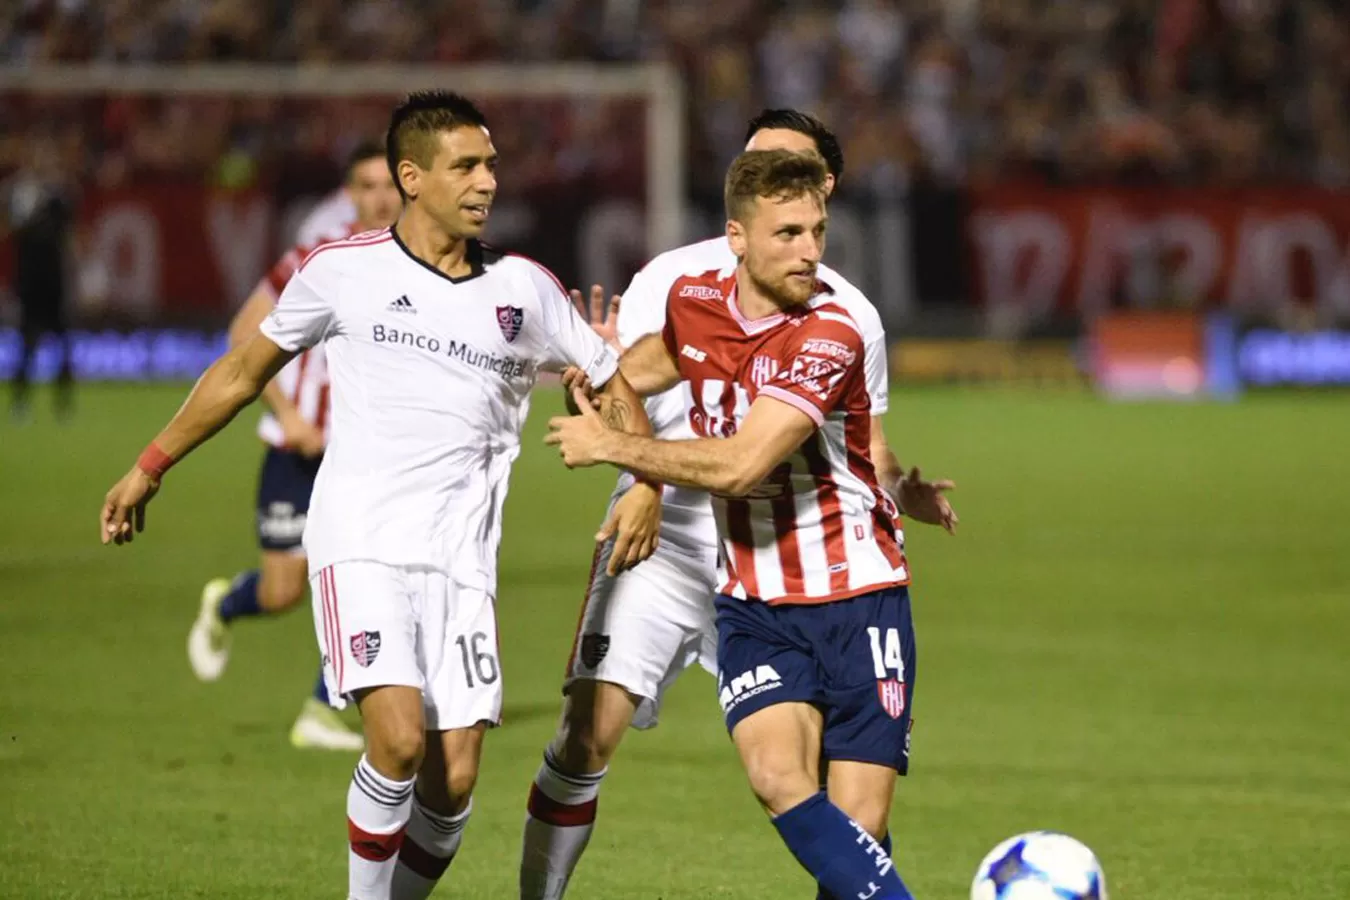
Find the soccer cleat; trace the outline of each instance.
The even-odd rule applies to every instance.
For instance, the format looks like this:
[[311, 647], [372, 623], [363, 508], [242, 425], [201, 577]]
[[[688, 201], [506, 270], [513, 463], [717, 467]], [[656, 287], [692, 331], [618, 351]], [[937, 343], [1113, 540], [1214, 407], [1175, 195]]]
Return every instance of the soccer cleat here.
[[213, 682], [220, 678], [228, 662], [231, 638], [229, 626], [220, 618], [219, 609], [221, 602], [230, 591], [231, 583], [229, 579], [219, 577], [207, 583], [202, 591], [199, 613], [189, 633], [187, 647], [189, 661], [198, 680]]
[[320, 749], [359, 752], [365, 748], [363, 736], [350, 729], [333, 709], [314, 698], [307, 698], [290, 732], [290, 742], [296, 749]]

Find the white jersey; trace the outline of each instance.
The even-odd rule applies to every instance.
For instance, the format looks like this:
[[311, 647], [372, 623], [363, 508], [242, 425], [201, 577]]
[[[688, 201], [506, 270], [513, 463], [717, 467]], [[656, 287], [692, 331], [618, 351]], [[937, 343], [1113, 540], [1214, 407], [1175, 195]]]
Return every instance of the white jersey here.
[[311, 574], [338, 562], [365, 560], [398, 566], [426, 566], [448, 573], [457, 584], [495, 594], [497, 552], [510, 468], [518, 453], [530, 392], [540, 371], [559, 371], [571, 364], [583, 369], [598, 387], [617, 372], [617, 358], [575, 310], [557, 280], [540, 265], [522, 257], [502, 255], [474, 241], [468, 246], [472, 274], [453, 279], [412, 255], [390, 228], [323, 245], [310, 255], [289, 282], [261, 331], [285, 350], [298, 351], [325, 341], [331, 394], [331, 440], [317, 476], [304, 535]]
[[[655, 257], [635, 275], [622, 297], [617, 322], [617, 337], [625, 350], [647, 335], [660, 333], [665, 326], [667, 300], [670, 289], [680, 277], [714, 271], [728, 276], [738, 264], [725, 236], [675, 248]], [[864, 374], [873, 416], [887, 411], [889, 394], [886, 338], [878, 312], [863, 294], [837, 272], [822, 264], [818, 268], [818, 279], [834, 291], [833, 299], [847, 310], [860, 327], [864, 344]], [[708, 494], [697, 489], [669, 486], [664, 489], [659, 544], [687, 554], [705, 555], [717, 545], [717, 533]], [[656, 437], [673, 441], [696, 438], [688, 420], [689, 397], [684, 384], [646, 399], [645, 406]], [[615, 499], [628, 490], [635, 481], [629, 473], [622, 474], [614, 491]]]
[[[284, 366], [274, 379], [278, 387], [290, 400], [302, 418], [319, 429], [328, 437], [329, 391], [325, 351], [321, 344], [302, 352]], [[304, 260], [318, 245], [297, 245], [281, 257], [259, 283], [255, 290], [265, 292], [275, 304], [286, 285]], [[285, 435], [280, 421], [270, 409], [266, 409], [259, 420], [258, 434], [263, 441], [274, 447], [286, 449]], [[351, 234], [349, 228], [323, 241], [345, 238]]]
[[357, 220], [357, 211], [345, 188], [338, 188], [327, 195], [309, 212], [297, 229], [295, 241], [296, 245], [313, 247], [325, 242], [346, 236], [351, 231]]

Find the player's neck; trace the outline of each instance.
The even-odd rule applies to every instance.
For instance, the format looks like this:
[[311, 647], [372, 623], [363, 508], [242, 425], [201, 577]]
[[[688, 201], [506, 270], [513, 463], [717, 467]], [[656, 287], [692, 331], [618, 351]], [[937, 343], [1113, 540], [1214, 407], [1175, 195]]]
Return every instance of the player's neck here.
[[771, 295], [758, 289], [754, 281], [742, 263], [736, 269], [736, 292], [734, 301], [742, 316], [751, 321], [768, 318], [785, 311]]
[[471, 274], [472, 267], [467, 255], [468, 241], [464, 236], [453, 236], [414, 206], [408, 206], [394, 227], [399, 239], [411, 254], [454, 279]]

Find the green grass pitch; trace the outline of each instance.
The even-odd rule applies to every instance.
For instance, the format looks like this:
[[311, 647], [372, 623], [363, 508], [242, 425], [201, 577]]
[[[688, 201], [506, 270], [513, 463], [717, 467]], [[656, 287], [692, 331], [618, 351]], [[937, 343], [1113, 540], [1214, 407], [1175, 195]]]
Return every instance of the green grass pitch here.
[[[908, 532], [919, 647], [913, 770], [897, 792], [893, 825], [898, 866], [920, 899], [963, 900], [975, 862], [999, 840], [1021, 830], [1053, 827], [1076, 835], [1100, 853], [1116, 900], [1344, 899], [1350, 892], [1350, 410], [1343, 394], [1271, 395], [1222, 406], [1110, 405], [1083, 393], [950, 390], [896, 393], [887, 423], [902, 458], [958, 480], [959, 537], [912, 525]], [[316, 656], [309, 613], [238, 627], [232, 664], [221, 683], [201, 686], [190, 677], [183, 646], [202, 583], [253, 563], [252, 500], [259, 450], [249, 413], [169, 477], [143, 536], [127, 549], [99, 546], [95, 514], [104, 492], [178, 403], [184, 388], [87, 388], [75, 422], [0, 425], [0, 898], [309, 898], [342, 896], [345, 876], [344, 800], [352, 757], [290, 750], [285, 731], [311, 681]], [[603, 789], [598, 830], [573, 884], [577, 900], [812, 897], [813, 889], [754, 804], [722, 727], [712, 679], [697, 671], [678, 684], [655, 732], [630, 735]], [[558, 398], [540, 395], [509, 499], [499, 598], [507, 722], [489, 737], [475, 813], [462, 851], [437, 897], [512, 898], [526, 791], [556, 717], [560, 677], [611, 472], [567, 472], [539, 439]]]

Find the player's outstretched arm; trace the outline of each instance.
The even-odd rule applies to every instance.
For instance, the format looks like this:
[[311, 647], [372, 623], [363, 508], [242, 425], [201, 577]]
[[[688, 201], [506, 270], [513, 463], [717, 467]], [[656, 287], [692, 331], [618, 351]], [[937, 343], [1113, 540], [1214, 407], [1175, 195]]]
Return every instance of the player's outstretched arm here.
[[807, 413], [789, 404], [764, 395], [754, 401], [738, 432], [729, 438], [667, 441], [616, 433], [605, 426], [594, 409], [583, 407], [580, 416], [552, 418], [546, 442], [559, 448], [568, 467], [610, 463], [650, 480], [704, 489], [725, 496], [743, 496], [751, 492], [816, 430], [816, 423]]
[[955, 482], [950, 480], [924, 481], [917, 466], [907, 473], [889, 445], [883, 429], [881, 416], [872, 416], [871, 424], [870, 454], [880, 486], [889, 493], [902, 513], [916, 521], [940, 526], [953, 535], [959, 520], [945, 492], [955, 488]]
[[222, 428], [245, 406], [258, 397], [264, 387], [296, 353], [284, 350], [260, 332], [245, 344], [232, 348], [203, 374], [181, 408], [141, 455], [136, 464], [107, 494], [100, 516], [102, 542], [122, 544], [144, 529], [145, 506], [158, 490], [161, 478], [167, 469]]
[[[323, 432], [303, 417], [294, 403], [274, 378], [266, 384], [259, 396], [272, 412], [281, 426], [286, 445], [305, 456], [313, 458], [323, 453], [324, 447]], [[275, 306], [276, 300], [271, 288], [265, 281], [256, 288], [236, 314], [229, 326], [229, 339], [231, 347], [241, 346], [258, 333], [259, 327]]]

